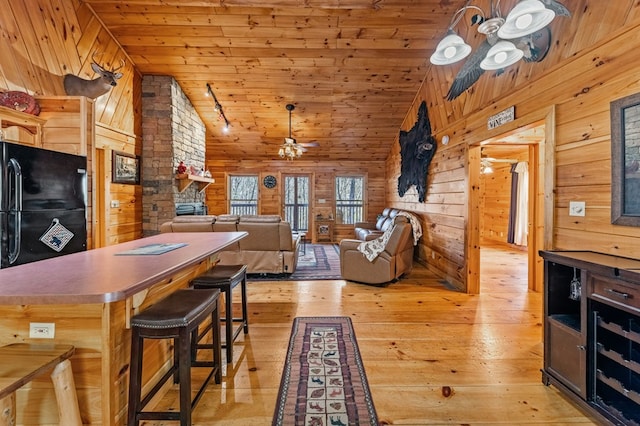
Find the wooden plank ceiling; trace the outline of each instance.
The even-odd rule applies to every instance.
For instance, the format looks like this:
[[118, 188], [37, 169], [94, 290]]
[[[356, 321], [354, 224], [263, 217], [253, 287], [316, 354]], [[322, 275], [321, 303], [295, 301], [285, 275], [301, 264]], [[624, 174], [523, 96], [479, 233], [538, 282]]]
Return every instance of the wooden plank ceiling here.
[[[215, 159], [278, 159], [277, 150], [289, 132], [287, 103], [296, 105], [292, 115], [292, 135], [300, 144], [317, 141], [318, 147], [309, 147], [303, 158], [307, 160], [328, 161], [354, 160], [361, 161], [385, 159], [429, 66], [428, 58], [446, 31], [454, 12], [465, 4], [463, 0], [130, 0], [84, 0], [107, 27], [142, 74], [172, 75], [193, 104], [207, 127], [207, 148]], [[223, 133], [214, 105], [206, 90], [207, 82], [211, 86], [232, 126], [228, 134]], [[489, 10], [488, 0], [474, 2]]]

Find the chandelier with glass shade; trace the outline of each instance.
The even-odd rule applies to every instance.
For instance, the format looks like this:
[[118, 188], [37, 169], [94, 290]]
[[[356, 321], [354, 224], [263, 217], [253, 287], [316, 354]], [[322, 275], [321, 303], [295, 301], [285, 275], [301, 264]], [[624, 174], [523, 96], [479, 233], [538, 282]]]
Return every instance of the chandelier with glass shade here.
[[[452, 100], [474, 84], [484, 71], [493, 70], [501, 70], [523, 59], [528, 62], [539, 62], [545, 57], [550, 45], [550, 32], [547, 26], [557, 16], [570, 16], [568, 9], [556, 0], [520, 0], [507, 15], [504, 19], [500, 12], [500, 0], [490, 2], [490, 16], [488, 17], [480, 7], [471, 4], [472, 0], [467, 0], [465, 5], [454, 13], [446, 35], [439, 43], [430, 58], [430, 62], [435, 65], [449, 65], [469, 57], [456, 77], [448, 94], [448, 99]], [[472, 25], [478, 25], [477, 31], [487, 37], [472, 55], [472, 48], [453, 30], [468, 10], [476, 11], [471, 20]]]
[[280, 157], [285, 159], [290, 160], [301, 157], [305, 149], [301, 146], [297, 144], [295, 139], [292, 136], [291, 116], [292, 112], [296, 107], [292, 104], [287, 104], [286, 108], [289, 112], [289, 137], [284, 137], [284, 142], [279, 149], [278, 153]]

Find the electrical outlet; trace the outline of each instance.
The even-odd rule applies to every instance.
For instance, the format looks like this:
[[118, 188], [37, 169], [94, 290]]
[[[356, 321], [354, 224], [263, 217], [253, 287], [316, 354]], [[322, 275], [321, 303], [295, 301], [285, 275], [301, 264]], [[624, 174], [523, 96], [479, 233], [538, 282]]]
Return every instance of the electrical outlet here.
[[30, 323], [30, 329], [29, 336], [30, 338], [53, 339], [55, 335], [55, 323]]
[[569, 215], [572, 216], [585, 216], [586, 204], [585, 202], [581, 201], [570, 201], [569, 208]]
[[114, 208], [119, 208], [120, 205], [119, 200], [112, 200], [111, 203], [111, 207]]

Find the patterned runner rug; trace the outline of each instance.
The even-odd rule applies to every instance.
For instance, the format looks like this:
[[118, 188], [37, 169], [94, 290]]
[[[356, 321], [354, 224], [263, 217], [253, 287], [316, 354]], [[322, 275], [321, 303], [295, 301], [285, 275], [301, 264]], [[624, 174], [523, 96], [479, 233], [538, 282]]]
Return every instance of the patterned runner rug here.
[[350, 317], [298, 317], [294, 320], [273, 421], [273, 426], [296, 425], [318, 426], [333, 425], [378, 425], [377, 416], [371, 396]]

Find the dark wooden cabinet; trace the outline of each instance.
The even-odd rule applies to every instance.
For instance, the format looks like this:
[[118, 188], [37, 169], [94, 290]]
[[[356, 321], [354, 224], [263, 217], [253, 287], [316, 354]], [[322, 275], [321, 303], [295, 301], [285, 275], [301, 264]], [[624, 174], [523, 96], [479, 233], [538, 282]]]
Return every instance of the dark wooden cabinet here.
[[640, 260], [586, 251], [540, 251], [545, 262], [544, 333], [544, 357], [543, 382], [548, 385], [552, 383], [583, 408], [604, 422], [617, 425], [640, 425]]

